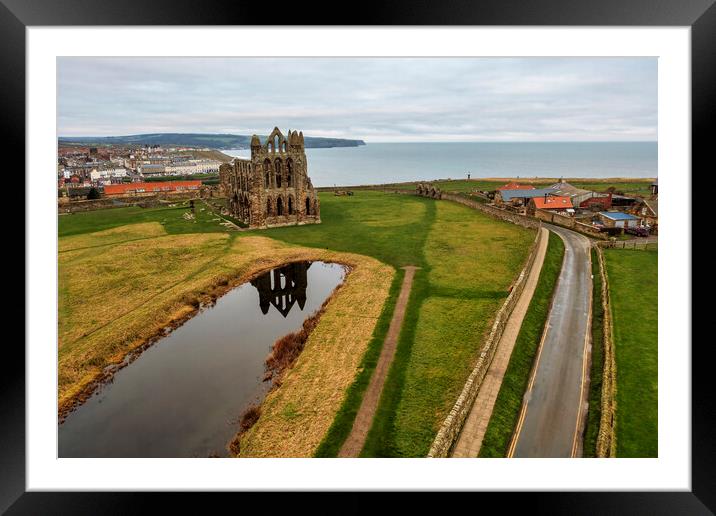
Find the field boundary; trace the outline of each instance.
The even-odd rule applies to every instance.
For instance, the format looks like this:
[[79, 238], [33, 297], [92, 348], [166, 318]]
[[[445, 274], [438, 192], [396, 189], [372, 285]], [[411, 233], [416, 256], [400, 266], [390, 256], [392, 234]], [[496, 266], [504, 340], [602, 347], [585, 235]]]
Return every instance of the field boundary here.
[[[427, 457], [435, 458], [448, 456], [457, 439], [467, 417], [477, 396], [478, 392], [496, 352], [498, 344], [510, 316], [525, 286], [527, 278], [534, 263], [540, 241], [544, 232], [538, 231], [525, 264], [507, 298], [499, 310], [476, 364], [466, 382], [461, 393], [440, 428], [434, 440]], [[454, 200], [449, 197], [444, 194], [443, 199]], [[529, 220], [539, 228], [541, 224]], [[460, 200], [460, 204], [472, 205]]]
[[541, 221], [535, 218], [505, 211], [485, 204], [477, 201], [474, 201], [458, 195], [447, 193], [442, 193], [441, 199], [456, 202], [485, 213], [495, 218], [529, 228], [536, 229], [541, 227]]
[[658, 241], [640, 241], [634, 240], [630, 241], [624, 240], [622, 241], [609, 241], [597, 242], [597, 246], [600, 248], [617, 249], [635, 250], [654, 251], [658, 250]]
[[601, 398], [601, 415], [596, 445], [596, 456], [600, 458], [616, 457], [616, 433], [615, 429], [616, 423], [616, 365], [613, 335], [613, 322], [611, 308], [608, 277], [603, 252], [599, 245], [595, 246], [602, 283], [602, 290], [601, 294], [604, 316], [603, 347], [604, 357], [603, 378]]

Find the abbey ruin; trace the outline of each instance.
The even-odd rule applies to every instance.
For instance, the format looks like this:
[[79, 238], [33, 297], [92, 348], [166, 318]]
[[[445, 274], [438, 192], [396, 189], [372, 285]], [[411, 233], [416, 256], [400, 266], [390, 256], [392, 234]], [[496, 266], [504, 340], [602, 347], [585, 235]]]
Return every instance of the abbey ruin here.
[[232, 163], [223, 164], [220, 168], [220, 184], [229, 202], [229, 210], [231, 215], [251, 228], [259, 228], [320, 223], [320, 208], [317, 194], [307, 174], [307, 161], [302, 132], [289, 131], [286, 138], [276, 126], [263, 145], [258, 136], [254, 134], [251, 140], [251, 159], [235, 158]]

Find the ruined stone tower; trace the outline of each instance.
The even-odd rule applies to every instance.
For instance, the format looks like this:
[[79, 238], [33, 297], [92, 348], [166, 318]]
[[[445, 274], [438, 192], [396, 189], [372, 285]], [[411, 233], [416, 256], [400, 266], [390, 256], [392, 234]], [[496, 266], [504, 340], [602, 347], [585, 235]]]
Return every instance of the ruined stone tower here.
[[252, 228], [259, 228], [320, 223], [320, 207], [317, 195], [307, 174], [307, 162], [302, 132], [289, 131], [286, 138], [276, 126], [263, 145], [259, 137], [254, 134], [251, 140], [251, 159], [235, 158], [232, 163], [224, 164], [220, 166], [220, 182], [225, 194], [229, 199], [230, 214]]

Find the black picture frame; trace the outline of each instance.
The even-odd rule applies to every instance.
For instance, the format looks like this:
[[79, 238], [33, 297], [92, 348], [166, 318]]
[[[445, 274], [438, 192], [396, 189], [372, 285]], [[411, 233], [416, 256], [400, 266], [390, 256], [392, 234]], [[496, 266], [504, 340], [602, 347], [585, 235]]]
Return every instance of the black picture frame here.
[[[691, 27], [692, 59], [692, 168], [706, 168], [716, 114], [716, 8], [713, 0], [491, 0], [487, 1], [447, 0], [429, 3], [424, 0], [401, 0], [390, 2], [363, 2], [345, 6], [352, 22], [357, 25], [417, 25], [686, 26]], [[0, 70], [4, 71], [0, 84], [2, 141], [8, 149], [25, 149], [25, 28], [32, 26], [158, 25], [249, 25], [253, 24], [342, 25], [349, 17], [340, 17], [337, 3], [307, 2], [292, 3], [292, 9], [273, 9], [269, 18], [265, 16], [266, 6], [261, 2], [222, 1], [155, 0], [151, 2], [132, 0], [57, 1], [49, 0], [0, 0]], [[711, 398], [709, 346], [692, 346], [692, 490], [688, 492], [608, 493], [510, 493], [508, 499], [530, 505], [530, 512], [549, 513], [712, 514], [716, 507], [715, 445], [710, 433], [714, 420], [714, 404]], [[140, 495], [129, 493], [25, 493], [25, 354], [19, 346], [6, 346], [6, 367], [0, 380], [0, 510], [12, 514], [90, 513], [95, 514], [128, 513], [147, 503], [138, 496], [166, 504], [165, 495]], [[354, 494], [341, 512], [363, 512], [373, 505], [372, 497], [359, 498]], [[179, 497], [184, 509], [210, 509], [204, 495], [190, 500], [182, 493]], [[285, 503], [313, 506], [315, 495], [302, 494]], [[26, 170], [25, 187], [29, 192], [32, 181], [41, 181], [42, 173], [34, 170], [36, 180]], [[672, 345], [691, 346], [691, 335], [685, 332], [683, 341]], [[480, 493], [482, 505], [490, 497], [506, 495]], [[336, 17], [329, 21], [321, 20], [320, 14], [335, 13]], [[283, 509], [272, 499], [271, 512]], [[329, 513], [329, 497], [320, 500]], [[25, 169], [24, 153], [18, 165]], [[243, 492], [242, 499], [254, 498]], [[421, 496], [412, 499], [421, 504]]]

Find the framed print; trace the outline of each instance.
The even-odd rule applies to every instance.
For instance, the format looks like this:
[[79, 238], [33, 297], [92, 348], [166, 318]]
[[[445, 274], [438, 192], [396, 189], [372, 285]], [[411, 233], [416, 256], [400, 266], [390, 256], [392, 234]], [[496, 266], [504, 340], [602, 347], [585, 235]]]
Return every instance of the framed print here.
[[710, 513], [713, 508], [713, 450], [704, 347], [691, 346], [692, 169], [704, 161], [713, 112], [715, 8], [709, 0], [676, 5], [540, 2], [529, 7], [455, 2], [443, 7], [396, 4], [356, 12], [355, 27], [311, 24], [312, 5], [289, 17], [279, 10], [270, 27], [254, 24], [265, 12], [255, 5], [140, 6], [133, 2], [81, 4], [2, 1], [3, 68], [9, 72], [2, 84], [7, 149], [25, 149], [26, 233], [26, 347], [5, 379], [2, 506], [9, 513], [127, 511], [135, 497], [113, 491], [524, 491], [525, 501], [558, 512]]

